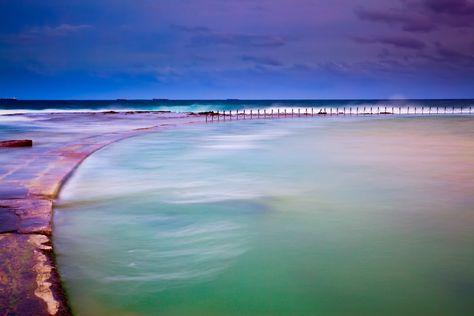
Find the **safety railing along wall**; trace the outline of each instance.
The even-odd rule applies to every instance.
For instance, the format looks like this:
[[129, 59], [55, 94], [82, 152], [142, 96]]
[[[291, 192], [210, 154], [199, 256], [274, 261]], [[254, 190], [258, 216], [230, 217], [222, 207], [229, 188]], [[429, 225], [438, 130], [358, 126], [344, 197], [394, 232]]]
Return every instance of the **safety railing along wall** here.
[[327, 116], [342, 115], [356, 116], [361, 115], [437, 115], [472, 114], [472, 106], [457, 107], [409, 106], [349, 106], [347, 107], [306, 107], [302, 108], [298, 107], [284, 108], [258, 109], [249, 109], [205, 112], [207, 122], [211, 122], [223, 120], [255, 119], [276, 118], [314, 117], [316, 116], [321, 117]]

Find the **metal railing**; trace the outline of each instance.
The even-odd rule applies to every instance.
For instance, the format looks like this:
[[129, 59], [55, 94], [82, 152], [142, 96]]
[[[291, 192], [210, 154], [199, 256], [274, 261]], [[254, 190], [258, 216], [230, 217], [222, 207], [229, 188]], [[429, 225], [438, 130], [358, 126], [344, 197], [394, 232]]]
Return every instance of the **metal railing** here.
[[206, 122], [211, 122], [225, 120], [281, 118], [314, 117], [319, 117], [343, 115], [345, 116], [392, 115], [437, 115], [472, 114], [472, 106], [457, 107], [437, 106], [438, 107], [429, 106], [350, 106], [345, 107], [306, 107], [302, 108], [298, 107], [284, 108], [260, 109], [252, 109], [213, 111], [204, 113], [206, 116]]

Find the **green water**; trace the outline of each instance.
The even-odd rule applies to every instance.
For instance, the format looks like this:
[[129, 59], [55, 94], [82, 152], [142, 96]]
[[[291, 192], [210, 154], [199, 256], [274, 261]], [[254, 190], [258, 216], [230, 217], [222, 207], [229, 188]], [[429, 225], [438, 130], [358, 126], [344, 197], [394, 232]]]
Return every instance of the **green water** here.
[[387, 119], [345, 118], [246, 121], [185, 127], [129, 139], [109, 146], [88, 158], [64, 188], [55, 210], [54, 241], [60, 268], [74, 313], [78, 315], [473, 315], [474, 309], [474, 119], [468, 117], [424, 118]]

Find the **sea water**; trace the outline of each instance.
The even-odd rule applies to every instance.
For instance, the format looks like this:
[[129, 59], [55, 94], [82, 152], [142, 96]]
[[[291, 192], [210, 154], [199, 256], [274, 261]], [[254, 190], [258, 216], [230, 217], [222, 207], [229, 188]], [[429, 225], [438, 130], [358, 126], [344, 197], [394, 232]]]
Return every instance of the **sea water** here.
[[163, 111], [180, 112], [233, 111], [268, 110], [284, 110], [299, 109], [303, 112], [310, 107], [318, 111], [322, 109], [337, 108], [341, 111], [345, 108], [352, 108], [354, 114], [358, 106], [360, 113], [363, 109], [376, 111], [378, 107], [380, 111], [392, 111], [398, 114], [398, 107], [403, 114], [408, 111], [413, 113], [416, 107], [419, 114], [423, 107], [426, 114], [431, 107], [432, 112], [447, 113], [472, 113], [474, 99], [431, 99], [427, 100], [417, 99], [393, 99], [385, 100], [381, 99], [331, 100], [245, 100], [236, 99], [218, 100], [171, 100], [167, 99], [135, 100], [120, 99], [114, 100], [30, 100], [0, 99], [0, 119], [2, 114], [25, 113], [62, 112], [89, 112], [112, 111]]
[[239, 121], [188, 126], [132, 138], [110, 145], [88, 158], [66, 184], [55, 207], [54, 224], [54, 243], [60, 271], [74, 314], [82, 315], [473, 315], [474, 309], [474, 119], [468, 116], [394, 118], [345, 117]]

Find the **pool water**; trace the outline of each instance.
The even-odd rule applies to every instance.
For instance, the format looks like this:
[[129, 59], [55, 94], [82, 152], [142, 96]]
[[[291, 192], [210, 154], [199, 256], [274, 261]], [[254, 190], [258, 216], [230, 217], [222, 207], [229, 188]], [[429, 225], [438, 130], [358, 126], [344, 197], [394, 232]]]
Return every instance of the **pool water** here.
[[474, 311], [474, 130], [474, 118], [466, 116], [373, 118], [322, 118], [242, 121], [188, 126], [132, 138], [110, 145], [88, 158], [66, 184], [55, 207], [54, 241], [59, 267], [74, 313], [78, 315], [460, 315], [472, 315]]

